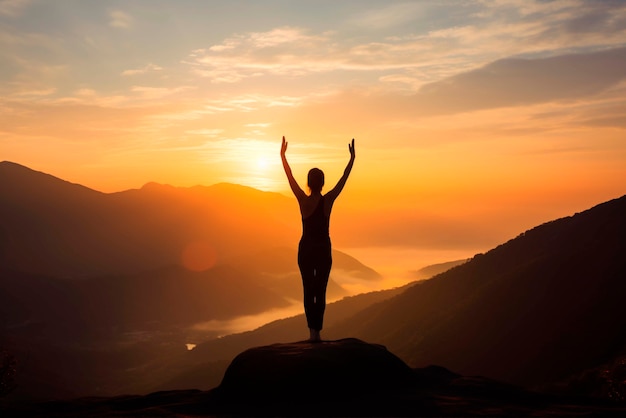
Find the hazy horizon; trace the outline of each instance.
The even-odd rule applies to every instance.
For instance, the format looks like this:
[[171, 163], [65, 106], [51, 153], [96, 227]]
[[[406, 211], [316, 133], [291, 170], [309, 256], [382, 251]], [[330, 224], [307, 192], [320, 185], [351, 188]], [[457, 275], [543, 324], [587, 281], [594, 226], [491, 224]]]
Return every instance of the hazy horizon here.
[[[466, 246], [459, 248], [445, 248], [391, 244], [383, 245], [369, 242], [370, 244], [344, 247], [336, 245], [337, 249], [354, 257], [383, 276], [382, 280], [372, 282], [351, 279], [349, 274], [342, 274], [341, 270], [335, 271], [333, 276], [343, 276], [342, 285], [351, 294], [387, 289], [402, 286], [410, 282], [421, 279], [414, 273], [421, 268], [435, 264], [471, 258], [474, 254], [490, 250], [489, 246], [476, 247]], [[211, 259], [210, 254], [212, 250], [199, 242], [182, 249], [180, 264], [190, 270], [205, 270], [219, 260]], [[287, 244], [294, 248], [297, 246], [297, 236], [300, 226], [297, 220], [298, 216], [295, 211], [293, 215], [294, 222], [289, 228], [293, 239]], [[208, 189], [225, 184], [250, 188], [264, 192], [251, 186], [241, 185], [233, 183], [221, 183], [210, 185], [198, 185], [182, 188], [166, 184], [160, 186], [175, 187], [192, 192], [198, 187], [204, 187]], [[155, 182], [149, 182], [138, 189], [121, 190], [110, 192], [104, 192], [94, 189], [107, 195], [113, 195], [142, 189], [146, 186], [156, 186]], [[348, 228], [343, 225], [335, 228], [340, 241], [351, 229], [348, 222]], [[292, 204], [293, 197], [291, 193], [273, 192], [279, 194]], [[52, 173], [43, 173], [54, 177], [63, 182], [68, 181], [57, 177]], [[194, 258], [198, 259], [198, 266], [192, 265]], [[6, 162], [21, 165], [17, 162], [6, 161]], [[355, 226], [359, 227], [358, 223], [350, 222]], [[222, 207], [223, 203], [215, 202]], [[230, 210], [238, 210], [236, 207]], [[194, 249], [194, 245], [199, 247]]]
[[[433, 243], [423, 239], [416, 243], [401, 237], [403, 233], [412, 232], [407, 230], [395, 231], [391, 228], [385, 229], [372, 224], [373, 215], [368, 207], [364, 211], [357, 207], [351, 211], [343, 209], [347, 204], [338, 203], [334, 218], [340, 221], [333, 220], [331, 228], [335, 248], [356, 258], [367, 266], [372, 268], [383, 276], [382, 280], [375, 282], [348, 281], [341, 284], [352, 294], [381, 290], [402, 286], [413, 281], [422, 279], [414, 273], [424, 267], [447, 262], [468, 259], [479, 253], [483, 253], [533, 227], [587, 209], [601, 202], [597, 201], [587, 206], [578, 206], [569, 212], [565, 210], [555, 213], [553, 217], [543, 214], [535, 223], [521, 222], [517, 225], [511, 225], [505, 233], [495, 234], [475, 240], [465, 238], [456, 242], [446, 240], [447, 236]], [[270, 191], [280, 195], [294, 207], [288, 232], [292, 237], [289, 243], [295, 248], [300, 227], [295, 199], [290, 191]], [[150, 181], [137, 188], [111, 191], [104, 191], [90, 188], [108, 195], [141, 189], [152, 184], [192, 190], [196, 187], [204, 187], [209, 188], [223, 184], [246, 187], [262, 192], [263, 190], [247, 185], [225, 182], [210, 184], [198, 184], [191, 186], [178, 186], [166, 183], [158, 183]], [[430, 219], [420, 221], [426, 226], [426, 232], [431, 234], [438, 228], [444, 228], [449, 234], [466, 232], [475, 233], [470, 230], [457, 229], [459, 224], [444, 225], [443, 219], [438, 219], [439, 226], [427, 225]], [[475, 230], [488, 229], [489, 224], [475, 223]], [[365, 240], [354, 239], [360, 235], [370, 235]], [[69, 181], [51, 173], [44, 173], [55, 177], [63, 181]], [[23, 165], [16, 161], [6, 161], [12, 163]], [[183, 258], [180, 263], [186, 266]], [[205, 255], [207, 251], [199, 251]]]

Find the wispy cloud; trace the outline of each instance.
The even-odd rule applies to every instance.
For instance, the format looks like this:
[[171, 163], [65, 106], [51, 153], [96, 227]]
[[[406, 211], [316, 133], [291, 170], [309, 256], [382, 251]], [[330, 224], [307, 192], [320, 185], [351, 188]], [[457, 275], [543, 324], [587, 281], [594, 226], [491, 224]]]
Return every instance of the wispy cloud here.
[[332, 47], [326, 34], [318, 35], [310, 35], [304, 29], [288, 27], [279, 27], [266, 32], [255, 32], [240, 34], [204, 49], [192, 51], [186, 63], [192, 65], [194, 73], [203, 77], [209, 77], [213, 83], [234, 83], [250, 77], [256, 77], [269, 74], [290, 75], [300, 75], [321, 70], [328, 65], [322, 58]]
[[126, 29], [131, 27], [133, 23], [133, 19], [130, 15], [123, 11], [119, 10], [114, 10], [109, 13], [109, 26], [117, 28], [122, 28]]
[[411, 21], [422, 14], [427, 4], [424, 2], [406, 2], [402, 3], [393, 3], [377, 9], [371, 9], [360, 13], [349, 20], [349, 23], [369, 29], [378, 29], [391, 27]]
[[13, 17], [19, 16], [23, 11], [32, 1], [30, 0], [0, 0], [0, 15], [4, 16]]
[[266, 128], [272, 125], [271, 123], [249, 123], [245, 125], [246, 127], [259, 128]]
[[166, 87], [137, 86], [136, 86], [131, 87], [131, 92], [136, 94], [138, 98], [147, 100], [151, 100], [160, 99], [173, 96], [186, 91], [194, 89], [194, 87], [188, 86]]
[[55, 88], [43, 88], [45, 89], [27, 90], [20, 90], [19, 92], [15, 93], [15, 96], [19, 97], [30, 96], [49, 96], [55, 93], [58, 90]]
[[150, 63], [141, 68], [124, 70], [120, 75], [127, 76], [142, 75], [151, 72], [157, 72], [163, 70], [163, 68], [159, 66], [152, 63]]
[[[617, 2], [556, 1], [552, 2], [530, 1], [500, 1], [490, 2], [479, 1], [463, 3], [472, 6], [470, 16], [460, 21], [461, 25], [441, 25], [429, 31], [408, 32], [370, 41], [368, 37], [347, 38], [339, 31], [315, 33], [303, 28], [283, 27], [264, 32], [242, 33], [226, 39], [222, 42], [191, 52], [185, 63], [191, 65], [194, 74], [207, 78], [214, 83], [238, 83], [250, 78], [272, 75], [299, 77], [332, 72], [339, 73], [354, 72], [356, 77], [367, 77], [368, 73], [377, 74], [382, 85], [416, 91], [423, 85], [480, 67], [494, 61], [515, 56], [554, 56], [573, 51], [588, 51], [620, 46], [626, 44], [626, 4]], [[356, 22], [378, 21], [381, 27], [403, 21], [411, 21], [424, 12], [426, 6], [422, 2], [394, 3], [384, 8], [365, 12], [354, 18]]]
[[276, 96], [256, 94], [245, 94], [242, 95], [213, 99], [205, 101], [204, 109], [209, 113], [216, 113], [233, 111], [248, 112], [264, 108], [275, 107], [296, 107], [315, 98], [307, 96], [306, 97], [298, 96]]
[[186, 134], [197, 135], [199, 135], [209, 137], [216, 137], [225, 131], [222, 129], [196, 129], [194, 130], [189, 130], [185, 131]]

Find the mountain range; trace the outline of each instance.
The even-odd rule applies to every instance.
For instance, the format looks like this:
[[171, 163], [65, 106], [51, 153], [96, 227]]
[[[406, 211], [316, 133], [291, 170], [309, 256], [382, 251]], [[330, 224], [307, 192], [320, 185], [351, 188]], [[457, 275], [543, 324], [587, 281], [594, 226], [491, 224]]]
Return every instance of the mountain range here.
[[[162, 315], [175, 322], [175, 314], [193, 316], [194, 298], [213, 297], [214, 301], [201, 309], [213, 309], [211, 315], [197, 312], [197, 321], [251, 314], [288, 304], [288, 299], [300, 299], [299, 277], [295, 247], [297, 243], [299, 222], [294, 201], [279, 194], [264, 192], [238, 185], [223, 184], [207, 187], [178, 188], [150, 183], [140, 189], [108, 194], [95, 191], [10, 162], [1, 162], [0, 167], [0, 267], [6, 280], [16, 274], [14, 299], [20, 299], [19, 291], [44, 286], [52, 286], [45, 292], [78, 293], [86, 300], [97, 295], [90, 303], [98, 305], [98, 300], [119, 297], [121, 305], [130, 306], [140, 297], [144, 300], [144, 313], [150, 311], [150, 301], [156, 301], [167, 310], [171, 306], [171, 311]], [[335, 250], [334, 261], [336, 272], [359, 280], [374, 281], [380, 279], [380, 275], [348, 255]], [[332, 300], [348, 294], [331, 276], [329, 295]], [[231, 301], [218, 310], [212, 308], [218, 299]], [[186, 313], [180, 304], [189, 303]], [[44, 277], [39, 284], [27, 284]]]
[[[134, 361], [148, 362], [159, 353], [184, 351], [187, 342], [216, 337], [224, 332], [216, 323], [293, 306], [302, 296], [296, 257], [299, 222], [296, 202], [282, 195], [231, 184], [182, 188], [150, 183], [139, 189], [113, 193], [102, 193], [11, 162], [0, 162], [0, 344], [29, 359], [28, 364], [22, 363], [22, 378], [35, 379], [21, 389], [39, 393], [77, 386], [85, 393], [94, 393], [114, 370], [132, 368]], [[337, 300], [349, 294], [340, 284], [342, 279], [375, 282], [381, 278], [379, 274], [345, 253], [334, 250], [334, 269], [328, 288], [328, 300]], [[106, 375], [86, 382], [82, 375], [86, 369]], [[60, 366], [60, 359], [73, 358], [74, 367]], [[37, 377], [42, 372], [58, 376], [48, 382]], [[117, 365], [106, 368], [99, 366], [107, 356]], [[195, 325], [212, 323], [217, 326], [199, 329]]]
[[[144, 393], [160, 389], [210, 388], [218, 384], [228, 363], [243, 350], [260, 345], [301, 340], [305, 322], [302, 315], [271, 322], [255, 330], [231, 335], [209, 335], [191, 351], [181, 350], [182, 342], [190, 342], [189, 326], [202, 320], [249, 315], [287, 304], [298, 288], [293, 246], [289, 242], [297, 239], [297, 208], [284, 196], [232, 185], [180, 189], [151, 183], [141, 189], [106, 195], [11, 163], [0, 163], [0, 254], [3, 289], [14, 289], [2, 294], [3, 344], [27, 362], [23, 367], [23, 384], [34, 388], [29, 396], [69, 396], [103, 394]], [[476, 375], [533, 388], [577, 388], [589, 376], [597, 378], [586, 391], [607, 394], [612, 384], [606, 376], [626, 359], [626, 204], [626, 195], [576, 214], [540, 225], [488, 251], [427, 279], [401, 288], [349, 297], [328, 306], [323, 337], [330, 339], [355, 338], [383, 345], [413, 368], [437, 364], [464, 375]], [[181, 255], [188, 244], [196, 242], [209, 246], [216, 262], [201, 272], [185, 266]], [[337, 253], [335, 268], [361, 280], [378, 280], [377, 273], [345, 254]], [[335, 286], [337, 299], [343, 294], [339, 284]]]

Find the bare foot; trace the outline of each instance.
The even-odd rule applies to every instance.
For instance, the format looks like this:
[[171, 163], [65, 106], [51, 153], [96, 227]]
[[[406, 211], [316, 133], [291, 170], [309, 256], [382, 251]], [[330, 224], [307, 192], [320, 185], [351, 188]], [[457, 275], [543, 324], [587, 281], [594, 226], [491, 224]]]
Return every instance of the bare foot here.
[[310, 332], [310, 337], [308, 341], [311, 342], [319, 342], [323, 341], [321, 339], [320, 332], [319, 330], [315, 330], [310, 328], [309, 330]]

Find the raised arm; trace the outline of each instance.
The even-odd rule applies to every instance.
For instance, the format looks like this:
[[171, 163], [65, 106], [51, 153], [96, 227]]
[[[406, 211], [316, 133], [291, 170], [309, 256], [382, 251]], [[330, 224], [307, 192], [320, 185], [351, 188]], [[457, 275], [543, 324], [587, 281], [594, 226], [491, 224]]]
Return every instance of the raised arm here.
[[350, 155], [350, 159], [344, 171], [344, 173], [334, 188], [325, 195], [333, 201], [337, 198], [343, 189], [352, 169], [354, 163], [355, 157], [355, 150], [354, 139], [352, 139], [351, 143], [348, 144]]
[[299, 201], [303, 200], [306, 196], [305, 192], [302, 190], [294, 178], [290, 167], [287, 161], [286, 156], [286, 152], [288, 143], [285, 141], [285, 137], [283, 135], [282, 142], [281, 151], [280, 153], [284, 169], [288, 179], [288, 181], [292, 191], [298, 200]]

